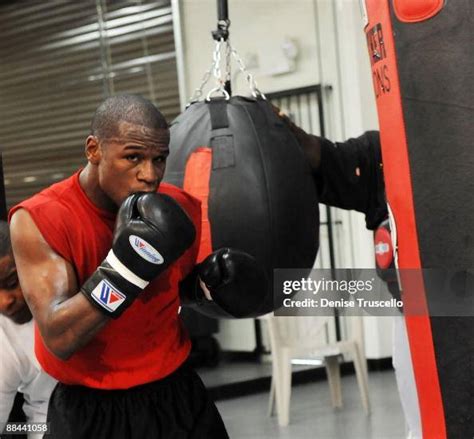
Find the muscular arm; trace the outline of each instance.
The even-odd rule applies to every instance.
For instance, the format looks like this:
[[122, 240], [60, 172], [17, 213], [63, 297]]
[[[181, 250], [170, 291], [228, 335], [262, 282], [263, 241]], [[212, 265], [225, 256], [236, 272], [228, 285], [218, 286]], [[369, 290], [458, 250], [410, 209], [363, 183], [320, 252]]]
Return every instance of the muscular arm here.
[[11, 239], [20, 283], [27, 302], [37, 323], [45, 344], [52, 353], [61, 359], [66, 360], [76, 351], [87, 344], [104, 325], [108, 322], [109, 318], [102, 313], [89, 302], [83, 294], [77, 294], [79, 289], [76, 276], [72, 265], [53, 251], [44, 239], [30, 215], [25, 209], [19, 209], [13, 216], [11, 222]]

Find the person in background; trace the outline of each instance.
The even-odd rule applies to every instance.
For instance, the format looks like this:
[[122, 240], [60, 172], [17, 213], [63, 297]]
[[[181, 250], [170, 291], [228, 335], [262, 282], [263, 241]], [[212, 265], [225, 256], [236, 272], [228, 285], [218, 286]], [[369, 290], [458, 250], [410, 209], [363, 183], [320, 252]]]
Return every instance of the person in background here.
[[[376, 230], [388, 217], [379, 131], [368, 131], [356, 138], [351, 138], [344, 142], [332, 142], [327, 139], [307, 133], [295, 124], [278, 108], [274, 106], [274, 111], [286, 122], [301, 146], [311, 167], [320, 203], [339, 208], [358, 211], [365, 215], [367, 229]], [[407, 439], [422, 439], [422, 432], [418, 398], [404, 316], [402, 314], [393, 317], [394, 325], [392, 345], [393, 351], [393, 364], [401, 403], [407, 426]], [[393, 295], [393, 289], [389, 288]]]
[[[49, 398], [57, 382], [42, 370], [34, 354], [34, 332], [32, 315], [25, 301], [19, 283], [11, 247], [8, 223], [0, 220], [0, 360], [0, 434], [4, 429], [18, 392], [22, 392], [24, 399], [23, 409], [27, 422], [46, 422], [46, 418]], [[43, 437], [43, 434], [35, 434], [31, 433], [27, 435], [30, 439]]]

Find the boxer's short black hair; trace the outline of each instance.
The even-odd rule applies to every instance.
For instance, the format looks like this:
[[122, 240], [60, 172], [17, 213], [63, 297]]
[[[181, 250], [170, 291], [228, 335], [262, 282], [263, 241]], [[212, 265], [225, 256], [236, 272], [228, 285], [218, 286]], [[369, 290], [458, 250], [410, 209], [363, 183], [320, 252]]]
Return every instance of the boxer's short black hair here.
[[153, 103], [139, 95], [124, 94], [110, 97], [103, 101], [94, 113], [91, 124], [91, 134], [103, 139], [117, 136], [119, 123], [123, 121], [140, 125], [153, 129], [168, 129], [167, 121]]
[[10, 234], [9, 227], [8, 223], [2, 220], [0, 220], [0, 259], [11, 252], [11, 247]]

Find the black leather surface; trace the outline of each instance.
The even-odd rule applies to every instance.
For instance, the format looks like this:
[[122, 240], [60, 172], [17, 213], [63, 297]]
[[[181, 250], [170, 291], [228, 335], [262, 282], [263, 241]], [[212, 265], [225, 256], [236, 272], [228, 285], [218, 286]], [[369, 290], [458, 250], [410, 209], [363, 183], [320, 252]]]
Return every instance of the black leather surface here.
[[[474, 2], [470, 0], [446, 1], [440, 13], [431, 19], [415, 24], [400, 23], [392, 12], [403, 108], [407, 139], [421, 261], [424, 268], [447, 268], [472, 271], [474, 267], [474, 14]], [[448, 438], [474, 437], [474, 317], [432, 317], [431, 322], [436, 358], [446, 420]], [[463, 302], [472, 308], [472, 288], [460, 294], [456, 288], [444, 292], [457, 307]], [[436, 299], [436, 289], [428, 282], [426, 292], [428, 304]], [[474, 315], [474, 308], [466, 314]]]
[[273, 268], [299, 268], [312, 267], [318, 249], [319, 237], [319, 217], [317, 196], [310, 168], [299, 145], [287, 127], [273, 112], [268, 102], [235, 96], [223, 106], [227, 113], [228, 128], [222, 121], [226, 118], [214, 118], [214, 125], [220, 127], [212, 130], [209, 104], [205, 102], [194, 103], [172, 123], [170, 151], [164, 180], [182, 187], [187, 159], [197, 147], [207, 146], [213, 149], [213, 161], [210, 181], [209, 216], [211, 224], [213, 249], [228, 247], [240, 249], [254, 256], [268, 271], [271, 278]]

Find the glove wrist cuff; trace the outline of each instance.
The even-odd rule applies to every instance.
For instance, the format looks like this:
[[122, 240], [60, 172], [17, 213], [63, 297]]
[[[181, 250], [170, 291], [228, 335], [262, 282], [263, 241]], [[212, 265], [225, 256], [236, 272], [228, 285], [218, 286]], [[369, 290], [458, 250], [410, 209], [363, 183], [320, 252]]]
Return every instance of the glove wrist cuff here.
[[142, 290], [149, 284], [149, 282], [141, 278], [134, 273], [123, 264], [117, 257], [112, 248], [105, 259], [112, 268], [126, 280]]
[[85, 295], [90, 302], [106, 315], [115, 319], [119, 317], [132, 303], [148, 282], [144, 281], [136, 276], [134, 277], [124, 271], [122, 265], [112, 251], [96, 270], [82, 286], [80, 291]]

